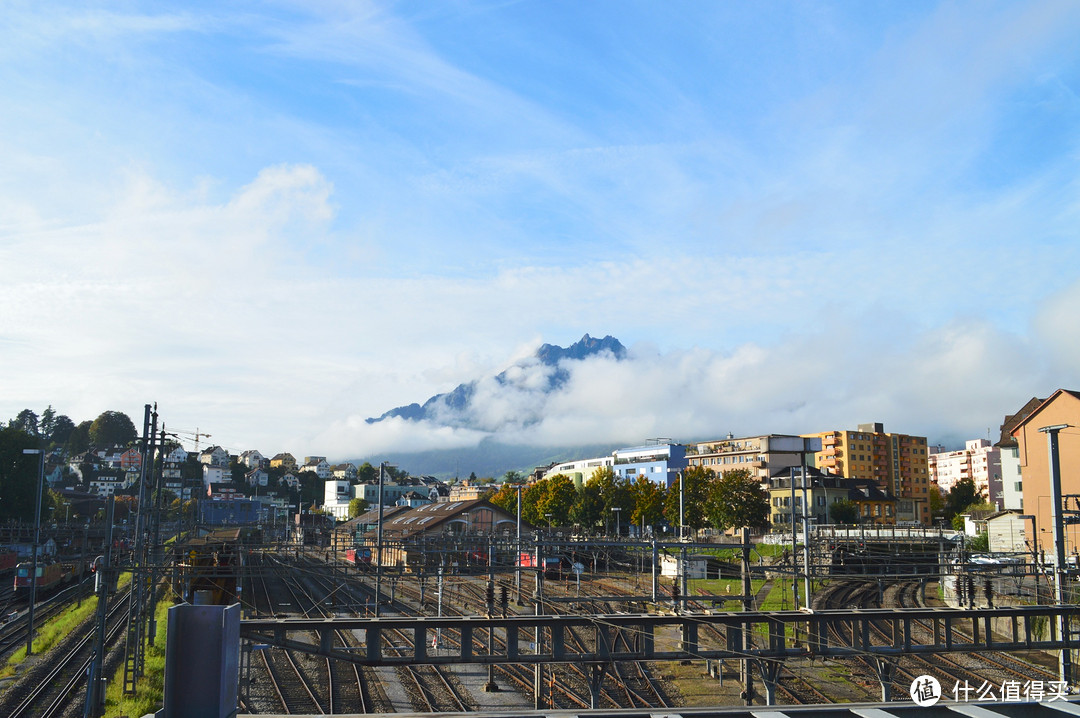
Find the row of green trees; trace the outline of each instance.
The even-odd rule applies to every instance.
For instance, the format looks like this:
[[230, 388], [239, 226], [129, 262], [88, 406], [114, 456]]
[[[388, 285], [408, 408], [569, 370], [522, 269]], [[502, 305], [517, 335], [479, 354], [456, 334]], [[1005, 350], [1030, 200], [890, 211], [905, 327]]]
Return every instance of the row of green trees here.
[[[0, 423], [0, 520], [32, 521], [34, 514], [34, 504], [39, 476], [39, 455], [22, 453], [27, 449], [49, 450], [61, 448], [66, 456], [71, 457], [88, 449], [91, 445], [110, 446], [116, 445], [125, 446], [136, 440], [137, 434], [131, 419], [123, 412], [105, 411], [92, 421], [85, 421], [76, 425], [67, 415], [57, 414], [51, 405], [39, 414], [29, 409], [24, 409], [14, 418], [5, 423]], [[58, 493], [44, 491], [42, 498], [42, 517], [71, 517]]]
[[123, 412], [115, 411], [103, 411], [96, 419], [83, 421], [77, 424], [67, 415], [59, 414], [50, 405], [39, 414], [30, 409], [21, 410], [16, 417], [7, 422], [7, 427], [22, 431], [34, 441], [34, 448], [63, 448], [69, 456], [83, 452], [93, 445], [101, 447], [126, 446], [137, 440], [137, 431], [130, 417]]
[[[562, 473], [521, 488], [522, 519], [535, 526], [561, 526], [578, 525], [589, 531], [603, 530], [608, 531], [620, 525], [624, 530], [630, 525], [655, 527], [663, 523], [675, 527], [679, 525], [680, 491], [682, 495], [684, 525], [694, 530], [709, 527], [724, 530], [743, 527], [764, 528], [769, 525], [769, 496], [747, 469], [736, 469], [717, 474], [706, 467], [690, 467], [669, 487], [665, 487], [640, 474], [633, 480], [618, 477], [610, 467], [600, 467], [580, 486]], [[519, 489], [515, 485], [504, 483], [488, 500], [511, 513], [516, 513]]]

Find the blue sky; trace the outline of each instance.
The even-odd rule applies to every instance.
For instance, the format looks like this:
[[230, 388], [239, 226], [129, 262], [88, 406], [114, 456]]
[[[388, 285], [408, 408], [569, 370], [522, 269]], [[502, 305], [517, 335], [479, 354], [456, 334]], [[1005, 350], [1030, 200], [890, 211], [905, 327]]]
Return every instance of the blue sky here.
[[[1080, 7], [1073, 2], [973, 3], [283, 2], [269, 3], [4, 3], [0, 8], [0, 307], [0, 418], [49, 405], [77, 420], [157, 401], [172, 426], [209, 429], [228, 448], [347, 456], [472, 442], [484, 435], [541, 443], [572, 439], [634, 443], [643, 438], [810, 431], [873, 422], [947, 443], [985, 435], [1032, 396], [1080, 386], [1080, 161]], [[564, 394], [543, 404], [541, 429], [518, 429], [513, 417], [538, 410], [534, 395], [490, 396], [485, 434], [433, 426], [366, 427], [361, 419], [502, 370], [543, 342], [567, 345], [586, 333], [615, 335], [632, 350], [630, 363], [583, 369]]]

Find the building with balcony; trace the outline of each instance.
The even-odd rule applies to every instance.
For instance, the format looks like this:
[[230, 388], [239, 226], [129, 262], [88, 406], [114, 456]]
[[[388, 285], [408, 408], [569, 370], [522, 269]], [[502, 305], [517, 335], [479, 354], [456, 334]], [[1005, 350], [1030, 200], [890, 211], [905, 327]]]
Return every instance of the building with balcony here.
[[596, 470], [604, 466], [612, 467], [615, 459], [611, 456], [602, 457], [578, 460], [553, 464], [545, 468], [537, 480], [549, 478], [556, 475], [564, 475], [568, 477], [580, 488], [593, 474]]
[[928, 453], [928, 467], [931, 484], [936, 484], [940, 491], [947, 493], [956, 483], [970, 478], [979, 492], [1000, 509], [1003, 508], [1001, 461], [1001, 452], [986, 439], [967, 440], [964, 450], [935, 452]]
[[686, 449], [684, 445], [672, 443], [658, 443], [642, 446], [619, 449], [613, 452], [613, 470], [617, 478], [624, 478], [631, 482], [636, 481], [641, 475], [667, 488], [674, 483], [679, 473], [687, 468]]
[[813, 465], [822, 470], [848, 478], [871, 480], [878, 489], [895, 499], [895, 521], [901, 525], [930, 524], [929, 494], [930, 486], [927, 439], [923, 437], [884, 432], [882, 423], [860, 424], [857, 430], [834, 430], [803, 435], [822, 439], [821, 449], [813, 455]]
[[567, 476], [579, 487], [590, 479], [597, 470], [603, 467], [610, 467], [617, 478], [626, 479], [632, 482], [643, 476], [666, 487], [670, 487], [675, 480], [679, 472], [687, 468], [687, 446], [659, 440], [657, 442], [635, 447], [617, 449], [609, 456], [599, 457], [555, 464], [547, 468], [543, 475], [544, 479], [561, 474]]
[[747, 469], [760, 480], [764, 488], [768, 489], [770, 477], [779, 470], [791, 467], [801, 467], [804, 453], [807, 457], [819, 446], [812, 438], [807, 446], [807, 440], [800, 436], [775, 434], [736, 438], [729, 434], [728, 438], [691, 444], [687, 447], [686, 459], [689, 466], [701, 466], [720, 474], [731, 469]]
[[213, 465], [203, 464], [203, 484], [206, 488], [212, 484], [228, 482], [231, 478], [231, 473], [226, 467]]

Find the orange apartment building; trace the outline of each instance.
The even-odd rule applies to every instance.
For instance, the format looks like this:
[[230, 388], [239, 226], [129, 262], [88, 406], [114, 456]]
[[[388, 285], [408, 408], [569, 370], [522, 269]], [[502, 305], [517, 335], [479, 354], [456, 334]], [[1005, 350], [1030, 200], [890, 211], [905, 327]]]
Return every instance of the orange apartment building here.
[[[1058, 434], [1058, 457], [1063, 497], [1080, 495], [1080, 392], [1059, 389], [1035, 409], [1012, 430], [1012, 435], [1016, 440], [1021, 473], [1024, 512], [1035, 516], [1039, 547], [1050, 553], [1052, 549], [1052, 521], [1048, 434], [1039, 429], [1052, 426], [1067, 425]], [[1080, 524], [1065, 525], [1066, 554], [1074, 554], [1080, 547]], [[1077, 501], [1068, 498], [1064, 503], [1068, 510], [1077, 510]]]
[[883, 423], [859, 424], [857, 431], [835, 430], [803, 435], [822, 439], [822, 450], [813, 455], [816, 468], [848, 478], [871, 479], [881, 489], [896, 498], [896, 521], [900, 524], [913, 524], [930, 525], [932, 521], [929, 505], [930, 482], [929, 477], [927, 439], [923, 437], [884, 432]]

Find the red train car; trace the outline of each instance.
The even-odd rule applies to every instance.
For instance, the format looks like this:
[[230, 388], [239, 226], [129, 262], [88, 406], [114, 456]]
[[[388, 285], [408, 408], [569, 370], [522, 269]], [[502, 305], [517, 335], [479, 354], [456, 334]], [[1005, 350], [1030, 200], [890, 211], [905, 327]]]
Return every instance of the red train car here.
[[0, 573], [5, 573], [15, 569], [17, 562], [17, 554], [15, 551], [8, 549], [0, 549]]
[[346, 560], [350, 563], [357, 564], [363, 566], [370, 566], [372, 559], [372, 553], [370, 548], [359, 548], [355, 549], [346, 549]]
[[[65, 581], [67, 574], [63, 566], [59, 563], [48, 563], [39, 561], [37, 567], [36, 582], [38, 595], [42, 595], [58, 587]], [[17, 564], [15, 571], [14, 587], [15, 595], [20, 597], [29, 595], [31, 584], [32, 562], [25, 561]]]

